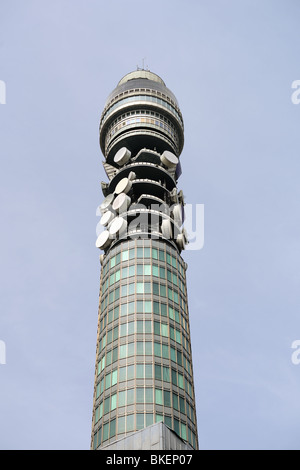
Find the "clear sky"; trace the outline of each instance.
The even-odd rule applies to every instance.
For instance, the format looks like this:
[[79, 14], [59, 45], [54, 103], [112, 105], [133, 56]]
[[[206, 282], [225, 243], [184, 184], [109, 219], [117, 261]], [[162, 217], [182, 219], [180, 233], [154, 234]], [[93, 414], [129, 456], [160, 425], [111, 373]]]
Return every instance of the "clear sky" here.
[[1, 229], [0, 340], [6, 344], [6, 364], [0, 364], [0, 449], [88, 449], [90, 444], [100, 267], [96, 245], [96, 209], [103, 199], [100, 182], [106, 179], [98, 139], [99, 120], [106, 98], [122, 76], [144, 63], [162, 78], [178, 99], [185, 121], [185, 145], [181, 158], [183, 172], [179, 182], [187, 203], [205, 205], [205, 241], [203, 249], [183, 253], [188, 266], [188, 290], [200, 449], [300, 449], [300, 366], [292, 363], [292, 342], [300, 338], [300, 159], [299, 123], [300, 106], [292, 103], [292, 82], [300, 79], [300, 3], [296, 0], [154, 0], [150, 1], [122, 0], [0, 0], [0, 78], [6, 85], [6, 104], [0, 104], [1, 200]]

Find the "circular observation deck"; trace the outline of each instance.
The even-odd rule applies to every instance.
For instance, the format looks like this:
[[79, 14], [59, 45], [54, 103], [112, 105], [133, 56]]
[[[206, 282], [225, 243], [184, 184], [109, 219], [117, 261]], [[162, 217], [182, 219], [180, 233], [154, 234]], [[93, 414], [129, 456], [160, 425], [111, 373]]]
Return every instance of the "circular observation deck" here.
[[184, 126], [181, 112], [176, 97], [166, 86], [164, 82], [158, 75], [146, 70], [137, 70], [126, 75], [120, 80], [117, 86], [108, 97], [100, 121], [100, 147], [107, 161], [113, 164], [113, 155], [122, 147], [126, 147], [134, 154], [144, 147], [161, 153], [167, 149], [179, 156], [182, 151], [184, 140]]

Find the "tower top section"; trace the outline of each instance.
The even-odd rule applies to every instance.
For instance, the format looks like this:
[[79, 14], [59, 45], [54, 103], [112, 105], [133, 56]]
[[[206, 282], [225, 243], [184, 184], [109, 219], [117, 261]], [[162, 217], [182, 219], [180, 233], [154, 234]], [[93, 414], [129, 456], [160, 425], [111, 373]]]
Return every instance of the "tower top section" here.
[[114, 156], [120, 148], [127, 147], [134, 156], [143, 148], [147, 148], [156, 151], [161, 154], [166, 150], [174, 153], [177, 157], [181, 154], [184, 142], [184, 127], [182, 115], [176, 97], [166, 85], [160, 76], [148, 70], [138, 69], [125, 75], [118, 83], [116, 87], [107, 98], [100, 120], [100, 147], [108, 163], [113, 163]]
[[165, 82], [156, 74], [148, 70], [140, 69], [136, 70], [127, 74], [118, 82], [118, 86], [129, 81], [129, 80], [141, 78], [151, 80], [160, 83], [165, 86], [166, 86]]

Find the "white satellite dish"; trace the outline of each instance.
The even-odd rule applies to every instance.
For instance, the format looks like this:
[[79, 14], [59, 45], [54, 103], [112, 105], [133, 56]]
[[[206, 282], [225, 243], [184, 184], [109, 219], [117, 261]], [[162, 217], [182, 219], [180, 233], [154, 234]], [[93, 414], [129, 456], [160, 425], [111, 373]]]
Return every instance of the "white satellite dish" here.
[[122, 148], [118, 150], [114, 157], [114, 162], [121, 166], [128, 162], [131, 156], [131, 152], [125, 147], [122, 147]]
[[105, 230], [99, 235], [96, 241], [96, 247], [100, 249], [104, 249], [108, 247], [110, 244], [111, 243], [110, 234], [108, 230]]
[[127, 227], [127, 222], [124, 218], [120, 217], [116, 217], [112, 223], [109, 230], [110, 235], [113, 239], [116, 235], [121, 235], [126, 231]]
[[179, 204], [178, 204], [174, 206], [173, 211], [174, 219], [177, 224], [177, 225], [181, 226], [182, 224], [182, 206]]
[[161, 227], [163, 236], [167, 239], [171, 239], [172, 237], [172, 229], [171, 222], [167, 219], [166, 219], [162, 221]]
[[162, 163], [168, 168], [172, 168], [176, 167], [179, 161], [178, 157], [173, 153], [169, 151], [165, 150], [167, 151], [164, 151], [160, 158]]
[[119, 183], [117, 185], [115, 189], [115, 192], [118, 196], [118, 194], [123, 193], [127, 194], [130, 190], [132, 186], [132, 183], [130, 179], [125, 177], [126, 178], [121, 179]]
[[120, 193], [115, 199], [112, 206], [115, 211], [119, 212], [126, 211], [128, 208], [131, 202], [131, 198], [127, 195], [124, 193]]
[[178, 235], [176, 239], [176, 242], [178, 246], [180, 249], [184, 249], [185, 245], [185, 238], [183, 234], [182, 233], [178, 234]]
[[101, 225], [106, 226], [112, 221], [115, 216], [115, 214], [109, 210], [107, 210], [102, 216], [100, 220]]
[[114, 199], [114, 194], [109, 194], [104, 200], [100, 206], [100, 210], [102, 214], [108, 210], [112, 203]]

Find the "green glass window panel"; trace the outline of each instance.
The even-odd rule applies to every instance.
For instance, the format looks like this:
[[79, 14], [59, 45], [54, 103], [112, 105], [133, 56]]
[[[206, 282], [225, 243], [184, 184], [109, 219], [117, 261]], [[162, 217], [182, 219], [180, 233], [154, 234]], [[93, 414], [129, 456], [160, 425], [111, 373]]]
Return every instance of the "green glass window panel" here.
[[152, 321], [148, 320], [145, 320], [145, 333], [152, 333]]
[[175, 362], [176, 362], [176, 359], [177, 357], [175, 348], [171, 347], [170, 350], [171, 356], [171, 360]]
[[156, 423], [158, 422], [162, 422], [163, 420], [163, 415], [161, 414], [156, 413], [155, 420], [156, 418]]
[[168, 288], [168, 297], [171, 301], [173, 298], [173, 292], [171, 288]]
[[145, 344], [145, 355], [152, 355], [153, 350], [152, 343], [151, 341], [146, 341]]
[[173, 283], [176, 285], [178, 285], [177, 275], [173, 273]]
[[158, 295], [159, 295], [159, 284], [154, 282], [153, 283], [153, 294]]
[[118, 434], [125, 433], [125, 417], [123, 416], [118, 418]]
[[145, 264], [144, 267], [144, 275], [151, 275], [151, 265]]
[[143, 313], [143, 301], [137, 301], [137, 312], [139, 313]]
[[121, 337], [127, 335], [127, 323], [124, 323], [120, 325], [120, 335]]
[[117, 300], [119, 298], [120, 294], [120, 290], [119, 286], [116, 290], [115, 288], [115, 300]]
[[146, 364], [145, 367], [145, 377], [148, 378], [152, 378], [152, 371], [153, 367], [152, 364]]
[[182, 354], [178, 349], [177, 351], [177, 363], [178, 365], [182, 365]]
[[167, 277], [168, 281], [170, 281], [171, 283], [172, 279], [172, 274], [170, 270], [168, 268], [167, 273]]
[[123, 285], [121, 288], [121, 297], [127, 296], [127, 285]]
[[175, 311], [175, 320], [178, 324], [180, 321], [179, 313], [176, 309]]
[[164, 419], [165, 424], [170, 428], [172, 428], [172, 418], [169, 416], [165, 416]]
[[98, 406], [95, 411], [95, 422], [97, 423], [99, 420], [99, 406]]
[[139, 403], [144, 403], [144, 388], [138, 387], [136, 389], [136, 402]]
[[157, 276], [158, 278], [159, 274], [159, 269], [157, 265], [153, 265], [152, 270], [152, 272], [153, 276]]
[[161, 305], [161, 315], [163, 316], [167, 316], [167, 305], [163, 303]]
[[114, 437], [116, 433], [116, 419], [113, 419], [110, 423], [110, 438]]
[[137, 413], [136, 418], [136, 426], [137, 430], [143, 429], [144, 427], [144, 414], [142, 413]]
[[147, 293], [151, 293], [151, 283], [147, 282], [145, 283], [144, 284], [144, 291], [147, 295]]
[[137, 333], [143, 333], [144, 331], [144, 322], [142, 320], [138, 320], [137, 323]]
[[121, 310], [120, 315], [123, 316], [127, 315], [127, 304], [121, 304]]
[[129, 255], [128, 250], [126, 250], [122, 252], [122, 261], [127, 261], [129, 259]]
[[118, 306], [114, 308], [114, 320], [118, 318], [119, 316], [119, 306]]
[[137, 364], [136, 367], [136, 374], [137, 378], [144, 378], [144, 364]]
[[159, 303], [155, 301], [153, 303], [153, 311], [155, 314], [159, 314]]
[[117, 325], [113, 330], [113, 341], [117, 339], [118, 337], [119, 332], [118, 334], [118, 332], [119, 330]]
[[103, 427], [103, 441], [106, 441], [108, 438], [109, 427], [109, 423], [106, 423]]
[[145, 301], [144, 304], [144, 309], [145, 313], [151, 313], [152, 311], [152, 302], [150, 301]]
[[96, 389], [96, 397], [97, 399], [100, 395], [100, 383], [98, 383]]
[[120, 270], [118, 270], [117, 272], [116, 270], [115, 276], [115, 280], [116, 282], [120, 280]]
[[100, 394], [103, 393], [104, 389], [104, 376], [101, 380], [100, 385]]
[[170, 392], [166, 390], [164, 390], [164, 406], [169, 407], [171, 407], [171, 403]]
[[178, 386], [183, 389], [184, 388], [184, 384], [183, 375], [179, 373], [178, 374]]
[[179, 420], [178, 421], [175, 417], [174, 419], [174, 431], [179, 435], [180, 435], [180, 431]]
[[164, 297], [166, 297], [166, 286], [164, 285], [160, 285], [160, 295]]
[[170, 337], [171, 339], [175, 339], [175, 332], [174, 328], [170, 326], [169, 331], [170, 329]]
[[148, 403], [153, 403], [153, 388], [147, 387], [145, 389], [145, 402]]
[[127, 414], [126, 421], [126, 430], [127, 432], [135, 430], [134, 429], [134, 415], [132, 414], [128, 415]]
[[128, 335], [136, 333], [135, 332], [135, 322], [133, 321], [131, 322], [129, 322], [128, 325]]
[[163, 366], [163, 381], [166, 382], [170, 382], [170, 371], [169, 367], [165, 366]]
[[137, 258], [143, 258], [143, 248], [139, 248], [138, 246], [137, 251]]
[[132, 249], [130, 249], [129, 252], [129, 259], [134, 259], [135, 257], [135, 252], [134, 248]]
[[97, 441], [98, 433], [95, 433], [94, 435], [93, 446], [94, 451], [97, 447]]
[[143, 275], [143, 266], [142, 264], [138, 264], [137, 267], [137, 275]]
[[131, 365], [127, 367], [127, 380], [130, 380], [134, 378], [134, 365]]
[[162, 390], [156, 388], [155, 391], [155, 404], [162, 405], [163, 403], [163, 397]]
[[185, 402], [184, 398], [180, 396], [179, 398], [180, 410], [181, 413], [185, 413]]
[[160, 261], [165, 261], [165, 252], [163, 250], [159, 250], [159, 257]]
[[137, 355], [144, 355], [144, 342], [142, 341], [137, 341]]
[[128, 302], [128, 314], [130, 314], [134, 313], [135, 309], [135, 304], [134, 302], [130, 302], [129, 304]]
[[161, 267], [160, 268], [160, 277], [161, 279], [165, 279], [166, 277], [165, 268]]
[[176, 268], [176, 258], [172, 256], [172, 266]]
[[121, 381], [125, 381], [126, 379], [126, 367], [121, 367], [119, 370], [119, 379], [120, 383]]
[[114, 291], [112, 291], [111, 293], [110, 291], [109, 298], [109, 303], [112, 303], [114, 299]]
[[146, 427], [152, 425], [153, 423], [153, 414], [151, 413], [147, 413], [146, 416]]
[[121, 255], [119, 252], [116, 256], [116, 265], [118, 265], [120, 263]]
[[161, 380], [161, 365], [155, 364], [155, 379], [160, 380]]
[[149, 247], [145, 247], [144, 250], [144, 258], [150, 258], [150, 249]]
[[134, 389], [131, 389], [127, 390], [127, 405], [133, 404], [134, 402]]
[[124, 406], [125, 406], [125, 404], [126, 392], [124, 391], [120, 391], [118, 394], [118, 405], [119, 407]]
[[124, 267], [123, 269], [122, 267], [122, 277], [123, 279], [128, 277], [128, 267]]
[[100, 404], [99, 414], [99, 418], [102, 418], [103, 414], [103, 400]]
[[127, 345], [125, 344], [126, 345], [121, 345], [119, 349], [119, 353], [120, 359], [127, 357]]
[[167, 263], [171, 265], [171, 257], [169, 253], [166, 254]]
[[111, 385], [111, 373], [110, 373], [106, 375], [105, 380], [105, 389], [108, 389]]
[[181, 424], [181, 438], [185, 440], [187, 440], [187, 429], [186, 424], [182, 423]]
[[162, 357], [168, 359], [169, 357], [169, 346], [165, 344], [162, 344]]
[[178, 401], [178, 396], [174, 393], [172, 394], [173, 404], [173, 408], [178, 411], [179, 410]]
[[160, 335], [160, 323], [156, 321], [154, 321], [154, 334]]
[[134, 276], [135, 274], [135, 265], [131, 265], [133, 266], [129, 266], [129, 277]]
[[107, 344], [110, 344], [112, 341], [112, 330], [109, 330], [107, 334]]
[[152, 250], [152, 258], [154, 259], [158, 259], [158, 250], [154, 248]]
[[137, 281], [136, 288], [136, 292], [139, 293], [144, 293], [144, 283], [138, 282]]
[[174, 319], [174, 309], [173, 308], [169, 306], [169, 317], [172, 319]]
[[117, 401], [117, 395], [116, 393], [112, 395], [111, 398], [111, 411], [115, 409], [116, 409]]
[[106, 360], [106, 366], [110, 365], [112, 360], [112, 353], [110, 350], [108, 353], [107, 351]]
[[109, 397], [105, 399], [104, 402], [104, 414], [107, 414], [110, 410], [110, 397]]
[[175, 290], [173, 294], [174, 294], [174, 299], [175, 303], [177, 303], [178, 305], [179, 301], [178, 294]]
[[114, 386], [117, 382], [118, 375], [118, 371], [117, 369], [113, 371], [112, 374], [112, 386]]
[[130, 356], [134, 355], [134, 343], [132, 342], [128, 344], [128, 356]]
[[111, 258], [110, 262], [110, 266], [111, 268], [115, 266], [116, 259], [115, 256]]
[[134, 283], [130, 283], [128, 287], [128, 295], [133, 295], [135, 291], [135, 285]]
[[165, 337], [168, 337], [169, 336], [168, 331], [168, 325], [163, 323], [161, 325], [161, 335]]
[[154, 342], [154, 355], [160, 357], [161, 357], [161, 344], [157, 342]]
[[113, 319], [113, 309], [112, 309], [108, 311], [108, 323], [110, 323]]
[[181, 344], [181, 336], [180, 331], [176, 329], [176, 342], [177, 342]]
[[173, 368], [171, 373], [172, 377], [172, 383], [175, 385], [177, 385], [177, 374], [175, 370]]

